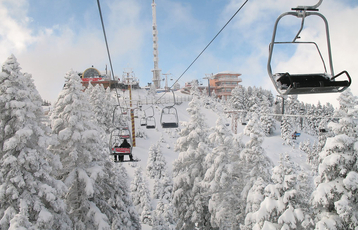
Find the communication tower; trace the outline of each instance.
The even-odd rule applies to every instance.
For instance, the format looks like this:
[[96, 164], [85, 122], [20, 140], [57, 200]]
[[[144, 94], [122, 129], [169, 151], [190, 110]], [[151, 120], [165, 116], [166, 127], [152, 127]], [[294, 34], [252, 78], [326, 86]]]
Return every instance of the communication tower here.
[[156, 19], [156, 5], [154, 0], [153, 0], [151, 5], [152, 7], [152, 12], [153, 30], [153, 51], [154, 59], [153, 57], [154, 63], [154, 69], [152, 70], [153, 74], [153, 78], [152, 80], [154, 85], [157, 89], [161, 87], [160, 83], [161, 81], [161, 69], [159, 69], [158, 62], [159, 62], [158, 55], [158, 39], [157, 34], [158, 34], [157, 30]]

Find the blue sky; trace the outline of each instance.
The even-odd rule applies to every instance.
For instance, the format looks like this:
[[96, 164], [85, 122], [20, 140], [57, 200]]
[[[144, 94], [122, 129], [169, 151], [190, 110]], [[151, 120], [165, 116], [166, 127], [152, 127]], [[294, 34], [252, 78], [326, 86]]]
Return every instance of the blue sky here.
[[[24, 72], [31, 73], [42, 97], [47, 100], [55, 101], [63, 85], [65, 73], [71, 69], [81, 72], [92, 65], [103, 71], [108, 62], [96, 0], [63, 0], [59, 1], [37, 0], [0, 0], [0, 61], [3, 62], [12, 53], [16, 56]], [[182, 86], [187, 81], [194, 79], [201, 79], [208, 73], [227, 71], [242, 73], [243, 86], [257, 86], [272, 90], [276, 94], [266, 70], [269, 43], [271, 39], [274, 22], [279, 15], [298, 5], [312, 5], [317, 2], [313, 0], [271, 0], [261, 1], [249, 0], [247, 4], [183, 77], [179, 82]], [[171, 73], [174, 79], [180, 76], [183, 72], [241, 5], [245, 0], [156, 0], [159, 47], [159, 66], [163, 73]], [[153, 64], [152, 49], [152, 21], [151, 0], [100, 0], [115, 73], [121, 77], [124, 68], [132, 68], [143, 86], [151, 81]], [[324, 0], [319, 10], [329, 20], [335, 73], [346, 68], [353, 78], [352, 88], [355, 93], [358, 88], [358, 81], [355, 81], [358, 71], [358, 27], [354, 24], [358, 23], [358, 2], [354, 0]], [[288, 68], [292, 66], [307, 67], [321, 65], [299, 53], [293, 58], [286, 53], [281, 53], [275, 61], [274, 66]], [[303, 33], [307, 38], [317, 40], [320, 45], [324, 39], [320, 22], [312, 19]], [[315, 103], [319, 100], [324, 103], [328, 101], [335, 103], [336, 94], [300, 96], [300, 100]], [[281, 35], [296, 34], [297, 21], [287, 20], [282, 23]]]

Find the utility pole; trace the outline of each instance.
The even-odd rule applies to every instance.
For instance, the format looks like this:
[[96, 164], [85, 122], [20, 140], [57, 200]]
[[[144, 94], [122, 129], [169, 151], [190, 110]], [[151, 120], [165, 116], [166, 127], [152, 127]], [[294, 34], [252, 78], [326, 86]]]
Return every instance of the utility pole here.
[[168, 82], [167, 76], [172, 74], [170, 73], [167, 73], [162, 75], [165, 75], [165, 91], [168, 92], [169, 91]]
[[204, 74], [207, 76], [202, 79], [207, 79], [208, 81], [208, 92], [209, 98], [211, 96], [210, 85], [210, 79], [212, 79], [213, 75], [213, 73], [209, 74]]

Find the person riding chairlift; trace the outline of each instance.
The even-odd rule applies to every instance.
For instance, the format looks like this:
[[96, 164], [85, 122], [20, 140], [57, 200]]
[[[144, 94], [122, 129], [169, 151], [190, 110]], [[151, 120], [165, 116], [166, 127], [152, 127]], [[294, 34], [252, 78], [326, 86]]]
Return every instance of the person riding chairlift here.
[[[122, 143], [119, 147], [120, 148], [131, 148], [131, 146], [125, 138]], [[119, 155], [119, 161], [123, 161], [124, 160], [124, 156]], [[133, 156], [131, 152], [130, 151], [129, 158], [130, 156], [130, 161], [133, 161]], [[116, 162], [116, 159], [115, 160]]]

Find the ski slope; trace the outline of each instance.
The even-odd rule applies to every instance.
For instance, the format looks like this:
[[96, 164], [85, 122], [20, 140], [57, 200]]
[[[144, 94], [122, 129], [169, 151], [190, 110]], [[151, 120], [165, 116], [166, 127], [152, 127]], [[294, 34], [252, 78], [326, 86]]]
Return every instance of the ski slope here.
[[[136, 138], [136, 145], [133, 149], [134, 158], [141, 160], [136, 163], [122, 163], [127, 170], [130, 180], [133, 178], [134, 172], [134, 167], [137, 163], [142, 167], [144, 176], [146, 169], [150, 146], [161, 140], [161, 150], [166, 160], [168, 169], [171, 172], [173, 168], [173, 163], [178, 156], [179, 153], [174, 151], [174, 147], [178, 136], [178, 129], [163, 129], [160, 124], [160, 116], [161, 108], [169, 104], [159, 104], [153, 106], [155, 112], [154, 116], [156, 121], [156, 129], [146, 129], [145, 126], [140, 126], [140, 117], [135, 119], [135, 125], [136, 131], [141, 131], [145, 133], [148, 138]], [[301, 132], [301, 136], [296, 139], [293, 146], [289, 145], [285, 145], [280, 132], [280, 123], [276, 121], [276, 128], [274, 132], [271, 136], [265, 137], [262, 145], [267, 155], [272, 161], [276, 165], [279, 160], [281, 153], [289, 154], [292, 161], [309, 170], [309, 166], [306, 163], [306, 155], [303, 151], [299, 150], [299, 143], [308, 139], [313, 143], [317, 138]], [[216, 106], [216, 109], [204, 108], [203, 106], [201, 109], [202, 114], [204, 114], [208, 127], [216, 127], [216, 120], [220, 117], [231, 127], [231, 118], [227, 118], [227, 117], [222, 110], [223, 106]], [[190, 120], [190, 117], [186, 110], [188, 106], [189, 101], [185, 101], [176, 106], [180, 123], [185, 122]], [[133, 91], [132, 98], [134, 100], [146, 98], [148, 92], [142, 89]], [[237, 129], [237, 135], [243, 135], [242, 139], [245, 144], [250, 138], [242, 134], [245, 127], [239, 123]], [[154, 180], [146, 178], [151, 192], [155, 181]], [[167, 98], [168, 102], [172, 97], [172, 93], [168, 93], [161, 98]], [[187, 97], [189, 96], [176, 91], [176, 97]], [[150, 106], [152, 105], [143, 105], [142, 110], [151, 111]], [[143, 224], [143, 229], [151, 229], [151, 227]], [[157, 100], [164, 93], [162, 93], [156, 95]], [[155, 201], [153, 201], [153, 208], [155, 208]], [[179, 129], [182, 127], [179, 124]]]
[[[146, 134], [148, 138], [136, 138], [136, 147], [133, 148], [133, 155], [140, 160], [139, 164], [145, 169], [148, 156], [148, 152], [151, 145], [157, 143], [162, 137], [161, 149], [167, 161], [167, 165], [169, 169], [172, 169], [172, 164], [179, 154], [173, 150], [174, 148], [176, 140], [179, 135], [177, 129], [163, 129], [160, 124], [160, 113], [165, 104], [153, 106], [155, 112], [154, 116], [156, 121], [156, 129], [146, 129], [145, 126], [140, 126], [140, 118], [135, 118], [135, 125], [136, 131], [140, 130]], [[268, 156], [275, 164], [278, 162], [280, 153], [288, 153], [291, 157], [293, 161], [303, 166], [306, 164], [306, 157], [305, 153], [299, 150], [298, 147], [300, 142], [308, 139], [312, 142], [318, 138], [301, 132], [301, 136], [296, 138], [294, 146], [286, 145], [281, 137], [279, 122], [276, 122], [276, 128], [274, 132], [271, 136], [265, 137], [262, 146]], [[202, 107], [201, 110], [209, 127], [215, 127], [217, 119], [220, 117], [231, 127], [231, 118], [227, 118], [223, 111], [218, 111], [216, 112], [211, 109]], [[190, 117], [186, 110], [189, 102], [186, 101], [181, 104], [176, 106], [180, 123], [189, 121]], [[236, 135], [241, 135], [245, 127], [239, 123], [237, 129], [239, 133]], [[142, 99], [146, 95], [146, 91], [142, 90], [135, 90], [143, 92], [135, 92], [134, 95], [141, 95]], [[243, 135], [243, 139], [244, 143], [249, 140], [249, 137]], [[143, 105], [143, 110], [145, 110], [152, 105]], [[181, 92], [176, 92], [176, 95], [180, 96]], [[162, 94], [157, 94], [158, 99]], [[136, 100], [134, 96], [132, 100]], [[130, 171], [131, 167], [127, 167]], [[165, 96], [171, 96], [170, 94]]]

